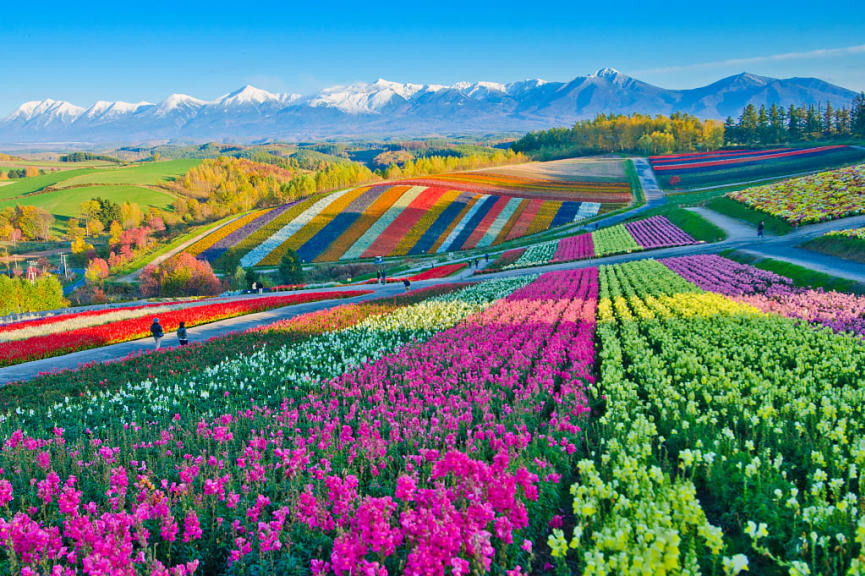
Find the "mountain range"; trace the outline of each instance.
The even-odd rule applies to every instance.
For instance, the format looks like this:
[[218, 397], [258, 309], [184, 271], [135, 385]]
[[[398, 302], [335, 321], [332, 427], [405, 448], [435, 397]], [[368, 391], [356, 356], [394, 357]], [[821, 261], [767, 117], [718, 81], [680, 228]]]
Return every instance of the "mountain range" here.
[[515, 132], [566, 125], [602, 113], [622, 113], [669, 114], [676, 110], [705, 118], [721, 119], [739, 114], [745, 105], [832, 103], [835, 107], [849, 104], [856, 94], [852, 91], [815, 78], [776, 79], [744, 72], [695, 89], [675, 90], [653, 86], [607, 67], [567, 82], [550, 82], [537, 79], [504, 84], [492, 82], [461, 82], [451, 85], [398, 83], [384, 80], [327, 88], [314, 95], [276, 94], [249, 85], [210, 102], [182, 94], [174, 94], [159, 103], [98, 101], [87, 108], [51, 99], [25, 103], [0, 122], [0, 143], [8, 145], [59, 144], [130, 144], [162, 140], [250, 142], [276, 139], [293, 141], [323, 138], [352, 138], [389, 135], [414, 136]]

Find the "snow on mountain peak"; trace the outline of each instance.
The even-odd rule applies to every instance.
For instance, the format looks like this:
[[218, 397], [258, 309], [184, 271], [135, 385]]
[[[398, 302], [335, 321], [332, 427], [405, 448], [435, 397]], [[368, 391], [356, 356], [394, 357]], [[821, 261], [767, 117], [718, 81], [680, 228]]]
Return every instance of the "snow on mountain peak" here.
[[159, 104], [157, 112], [158, 115], [163, 116], [179, 108], [199, 108], [205, 105], [205, 101], [193, 97], [185, 94], [172, 94], [165, 99]]
[[616, 69], [609, 67], [602, 67], [589, 76], [594, 77], [612, 79], [616, 78], [620, 73]]
[[85, 109], [67, 102], [54, 100], [49, 98], [39, 101], [30, 101], [23, 104], [14, 112], [9, 116], [8, 120], [14, 120], [18, 119], [27, 121], [39, 117], [43, 117], [49, 120], [58, 119], [65, 122], [69, 122], [74, 120], [83, 113]]
[[423, 89], [424, 85], [407, 83], [406, 84], [379, 79], [373, 83], [360, 82], [346, 86], [337, 86], [325, 89], [317, 96], [311, 99], [309, 103], [314, 107], [334, 107], [348, 113], [356, 114], [377, 112], [391, 101], [395, 95], [407, 100]]
[[92, 119], [97, 117], [106, 118], [114, 118], [126, 114], [135, 112], [142, 107], [147, 106], [152, 106], [152, 103], [144, 101], [136, 103], [132, 103], [121, 101], [108, 101], [100, 100], [95, 103], [85, 110], [84, 117]]
[[287, 99], [285, 95], [272, 93], [265, 90], [254, 87], [249, 84], [217, 100], [216, 103], [226, 106], [257, 104], [261, 104], [267, 102], [281, 102]]

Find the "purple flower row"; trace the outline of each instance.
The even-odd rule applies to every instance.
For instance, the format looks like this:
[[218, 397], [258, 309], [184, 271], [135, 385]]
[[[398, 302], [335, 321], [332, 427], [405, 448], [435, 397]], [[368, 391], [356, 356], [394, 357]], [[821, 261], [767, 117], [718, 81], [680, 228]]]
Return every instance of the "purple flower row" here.
[[257, 230], [274, 220], [280, 215], [297, 203], [297, 201], [280, 206], [264, 214], [260, 217], [253, 220], [229, 234], [202, 252], [199, 257], [208, 261], [212, 261], [220, 256], [230, 248], [238, 243]]
[[647, 249], [692, 244], [696, 243], [692, 237], [673, 224], [665, 216], [654, 216], [649, 218], [624, 224], [628, 231], [637, 243], [642, 247]]
[[837, 332], [849, 332], [865, 338], [865, 297], [836, 292], [825, 292], [821, 289], [796, 289], [790, 279], [770, 272], [734, 262], [716, 255], [699, 255], [664, 259], [660, 261], [673, 271], [703, 289], [724, 294], [740, 302], [750, 304], [762, 311], [804, 320], [810, 323], [826, 326]]
[[568, 261], [592, 258], [594, 255], [594, 246], [591, 233], [587, 233], [561, 239], [558, 244], [557, 249], [553, 257], [553, 261]]

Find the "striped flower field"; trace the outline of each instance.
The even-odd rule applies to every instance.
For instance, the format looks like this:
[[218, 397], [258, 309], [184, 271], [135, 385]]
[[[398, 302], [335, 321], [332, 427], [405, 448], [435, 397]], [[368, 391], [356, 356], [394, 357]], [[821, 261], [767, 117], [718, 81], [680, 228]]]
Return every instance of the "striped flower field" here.
[[293, 204], [252, 213], [233, 221], [200, 240], [189, 251], [212, 262], [231, 247], [240, 253], [242, 267], [276, 266], [288, 249], [295, 250], [304, 262], [320, 262], [391, 256], [434, 254], [494, 246], [506, 241], [589, 218], [630, 201], [630, 188], [626, 182], [580, 182], [537, 180], [506, 175], [464, 173], [372, 185], [309, 198]]

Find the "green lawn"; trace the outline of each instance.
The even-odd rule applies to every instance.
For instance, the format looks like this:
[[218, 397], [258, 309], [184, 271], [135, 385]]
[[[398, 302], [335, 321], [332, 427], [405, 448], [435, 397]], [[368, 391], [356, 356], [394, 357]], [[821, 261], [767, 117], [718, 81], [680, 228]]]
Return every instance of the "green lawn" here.
[[770, 258], [762, 258], [732, 250], [721, 252], [724, 257], [790, 278], [797, 287], [808, 288], [821, 288], [828, 291], [832, 290], [857, 294], [865, 294], [865, 286], [853, 280], [833, 276], [790, 263]]
[[840, 235], [825, 235], [820, 237], [810, 240], [801, 245], [802, 248], [832, 256], [857, 262], [865, 263], [865, 240], [857, 237], [851, 237]]
[[121, 167], [112, 167], [64, 179], [60, 186], [65, 187], [78, 186], [88, 184], [119, 184], [142, 185], [158, 185], [177, 178], [183, 175], [202, 161], [198, 159], [180, 159], [161, 162], [149, 162], [144, 164]]
[[[0, 201], [18, 196], [22, 196], [35, 193], [47, 187], [56, 185], [60, 182], [70, 178], [86, 175], [98, 170], [94, 168], [81, 168], [72, 170], [54, 172], [43, 175], [17, 180], [13, 183], [0, 188]], [[33, 204], [25, 199], [19, 199], [17, 203], [22, 204]]]
[[676, 208], [668, 211], [664, 214], [673, 224], [677, 226], [697, 241], [716, 242], [724, 240], [727, 237], [724, 231], [698, 214], [681, 208]]
[[[106, 185], [104, 186], [87, 186], [70, 189], [58, 189], [46, 193], [36, 194], [23, 198], [12, 198], [0, 196], [0, 208], [9, 206], [24, 205], [32, 205], [45, 209], [56, 217], [65, 218], [80, 217], [80, 204], [85, 201], [98, 196], [119, 203], [126, 201], [135, 202], [145, 209], [151, 206], [162, 208], [169, 208], [174, 200], [174, 196], [165, 192], [131, 185]], [[0, 192], [4, 192], [10, 187], [3, 187]]]
[[707, 205], [709, 208], [730, 217], [744, 221], [756, 227], [763, 220], [766, 232], [770, 234], [781, 235], [791, 232], [793, 228], [790, 224], [783, 220], [765, 213], [754, 210], [741, 203], [726, 197], [717, 197], [709, 201]]

